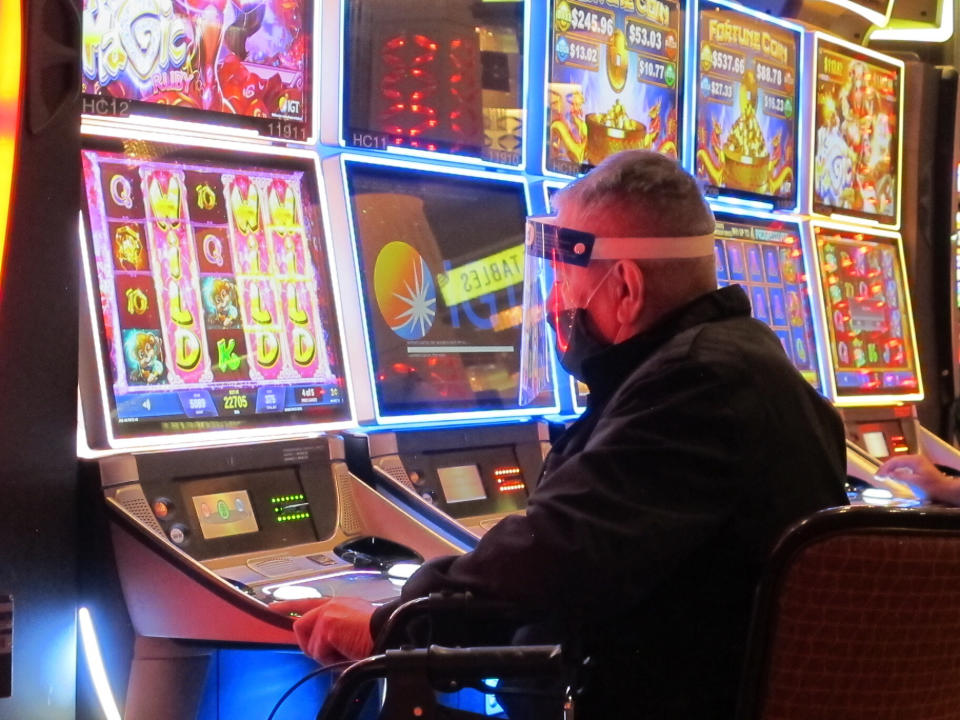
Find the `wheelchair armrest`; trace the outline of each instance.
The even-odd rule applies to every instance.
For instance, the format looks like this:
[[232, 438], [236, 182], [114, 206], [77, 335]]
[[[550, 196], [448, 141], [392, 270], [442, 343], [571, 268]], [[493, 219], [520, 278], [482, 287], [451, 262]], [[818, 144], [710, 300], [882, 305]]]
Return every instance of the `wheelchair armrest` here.
[[393, 650], [358, 661], [344, 671], [331, 689], [316, 720], [345, 720], [358, 711], [363, 687], [373, 679], [389, 678], [387, 703], [383, 706], [386, 717], [413, 717], [412, 708], [420, 708], [417, 717], [433, 717], [430, 713], [435, 706], [434, 691], [450, 690], [451, 686], [463, 684], [463, 680], [501, 675], [517, 678], [551, 675], [559, 676], [565, 671], [560, 645], [474, 647], [470, 648], [452, 648], [433, 645], [427, 648]]
[[413, 623], [420, 619], [454, 617], [467, 623], [493, 620], [506, 622], [519, 623], [529, 614], [508, 602], [478, 598], [468, 591], [463, 593], [432, 593], [425, 597], [416, 598], [400, 605], [392, 612], [375, 640], [373, 653], [383, 653], [387, 648], [408, 644], [402, 636], [403, 631]]

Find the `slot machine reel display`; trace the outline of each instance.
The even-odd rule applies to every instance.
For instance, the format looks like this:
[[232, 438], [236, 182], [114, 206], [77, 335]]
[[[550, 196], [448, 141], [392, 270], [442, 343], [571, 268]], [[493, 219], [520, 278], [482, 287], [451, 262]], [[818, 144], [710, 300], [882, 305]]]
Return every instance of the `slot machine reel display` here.
[[687, 131], [693, 134], [692, 166], [695, 176], [703, 181], [707, 195], [725, 195], [770, 201], [779, 209], [795, 208], [797, 203], [797, 130], [801, 29], [719, 0], [706, 0], [700, 4], [697, 26], [696, 66], [691, 96], [696, 97], [694, 123]]
[[683, 13], [680, 2], [670, 0], [602, 6], [573, 0], [552, 0], [548, 65], [545, 172], [577, 176], [584, 166], [595, 166], [608, 156], [626, 149], [651, 149], [677, 159], [679, 151], [679, 130], [683, 45]]
[[854, 405], [865, 401], [874, 403], [921, 400], [922, 394], [915, 337], [899, 236], [857, 229], [814, 224], [813, 228], [823, 294], [836, 398], [838, 405]]
[[348, 0], [341, 8], [344, 15], [341, 60], [343, 66], [340, 140], [344, 145], [368, 149], [451, 154], [462, 160], [516, 167], [523, 162], [525, 13], [529, 2], [473, 2], [469, 0]]
[[750, 298], [753, 317], [765, 323], [774, 331], [794, 365], [811, 385], [823, 392], [824, 384], [818, 365], [818, 348], [816, 328], [811, 308], [808, 280], [801, 241], [800, 226], [796, 220], [767, 217], [752, 217], [716, 211], [716, 258], [718, 285], [740, 284]]
[[158, 145], [145, 142], [88, 138], [82, 154], [85, 191], [92, 326], [97, 329], [101, 362], [100, 392], [87, 392], [85, 398], [101, 397], [108, 446], [182, 442], [191, 434], [241, 431], [250, 434], [269, 426], [282, 433], [315, 424], [345, 426], [351, 422], [338, 322], [313, 156], [293, 153], [260, 155]]
[[143, 115], [207, 123], [206, 132], [224, 132], [226, 128], [246, 130], [288, 141], [307, 142], [312, 138], [314, 5], [306, 0], [106, 0], [82, 0], [82, 72], [83, 110], [86, 114], [113, 116]]
[[377, 423], [441, 421], [487, 417], [531, 416], [557, 410], [553, 384], [527, 408], [518, 406], [518, 381], [521, 316], [524, 224], [528, 205], [526, 185], [522, 178], [476, 172], [439, 171], [425, 166], [346, 156], [331, 159], [327, 167], [341, 174], [350, 210], [349, 223], [353, 238], [371, 365]]
[[811, 205], [814, 213], [823, 215], [840, 214], [874, 224], [895, 228], [899, 226], [900, 170], [903, 62], [816, 33], [815, 119], [813, 130]]

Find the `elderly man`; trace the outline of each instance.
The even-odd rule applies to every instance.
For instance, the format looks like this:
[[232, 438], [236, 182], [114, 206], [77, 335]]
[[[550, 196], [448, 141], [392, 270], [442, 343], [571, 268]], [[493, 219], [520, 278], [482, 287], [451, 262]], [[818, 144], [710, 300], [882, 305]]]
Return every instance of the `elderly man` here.
[[[534, 396], [544, 378], [542, 321], [551, 326], [562, 365], [591, 388], [588, 411], [555, 443], [525, 514], [506, 518], [485, 535], [472, 553], [429, 561], [403, 587], [404, 600], [438, 590], [470, 590], [479, 596], [512, 601], [538, 618], [520, 633], [525, 641], [566, 643], [594, 659], [594, 673], [578, 706], [578, 718], [729, 718], [733, 715], [753, 591], [771, 546], [790, 524], [819, 508], [846, 503], [844, 438], [839, 416], [794, 370], [774, 333], [750, 317], [749, 300], [739, 286], [716, 290], [712, 215], [694, 180], [673, 161], [649, 151], [629, 151], [612, 157], [556, 196], [557, 217], [528, 221], [523, 393]], [[322, 661], [364, 655], [387, 613], [355, 601], [331, 599], [279, 607], [305, 612], [294, 628], [304, 650]], [[552, 290], [541, 299], [534, 278], [549, 267]]]

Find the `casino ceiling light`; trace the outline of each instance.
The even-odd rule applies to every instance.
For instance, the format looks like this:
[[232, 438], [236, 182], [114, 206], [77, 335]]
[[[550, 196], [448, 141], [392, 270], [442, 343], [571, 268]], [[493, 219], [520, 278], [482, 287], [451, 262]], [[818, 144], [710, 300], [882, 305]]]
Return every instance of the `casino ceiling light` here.
[[[849, 0], [822, 0], [829, 4], [834, 5], [859, 15], [874, 25], [880, 28], [886, 27], [889, 21], [894, 4], [893, 0], [889, 0], [885, 3], [860, 3]], [[885, 10], [882, 12], [877, 8], [885, 6]]]
[[22, 21], [19, 2], [0, 2], [0, 280], [2, 280], [4, 249], [13, 202], [14, 180], [21, 86], [22, 38]]
[[937, 5], [936, 22], [932, 23], [897, 16], [901, 7], [905, 6], [913, 10], [926, 4], [899, 0], [894, 15], [885, 27], [873, 27], [866, 33], [866, 42], [912, 42], [941, 43], [950, 39], [954, 34], [955, 11], [955, 0], [935, 0]]

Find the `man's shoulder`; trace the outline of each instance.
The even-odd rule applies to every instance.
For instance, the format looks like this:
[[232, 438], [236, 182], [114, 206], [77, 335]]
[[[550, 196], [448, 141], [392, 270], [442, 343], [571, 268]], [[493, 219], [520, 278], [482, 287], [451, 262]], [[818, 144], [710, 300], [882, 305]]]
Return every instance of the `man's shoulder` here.
[[764, 324], [748, 316], [733, 316], [693, 326], [674, 336], [655, 353], [647, 364], [649, 371], [667, 367], [677, 363], [701, 365], [714, 371], [718, 375], [740, 375], [745, 372], [749, 375], [765, 365], [792, 367], [777, 336]]

